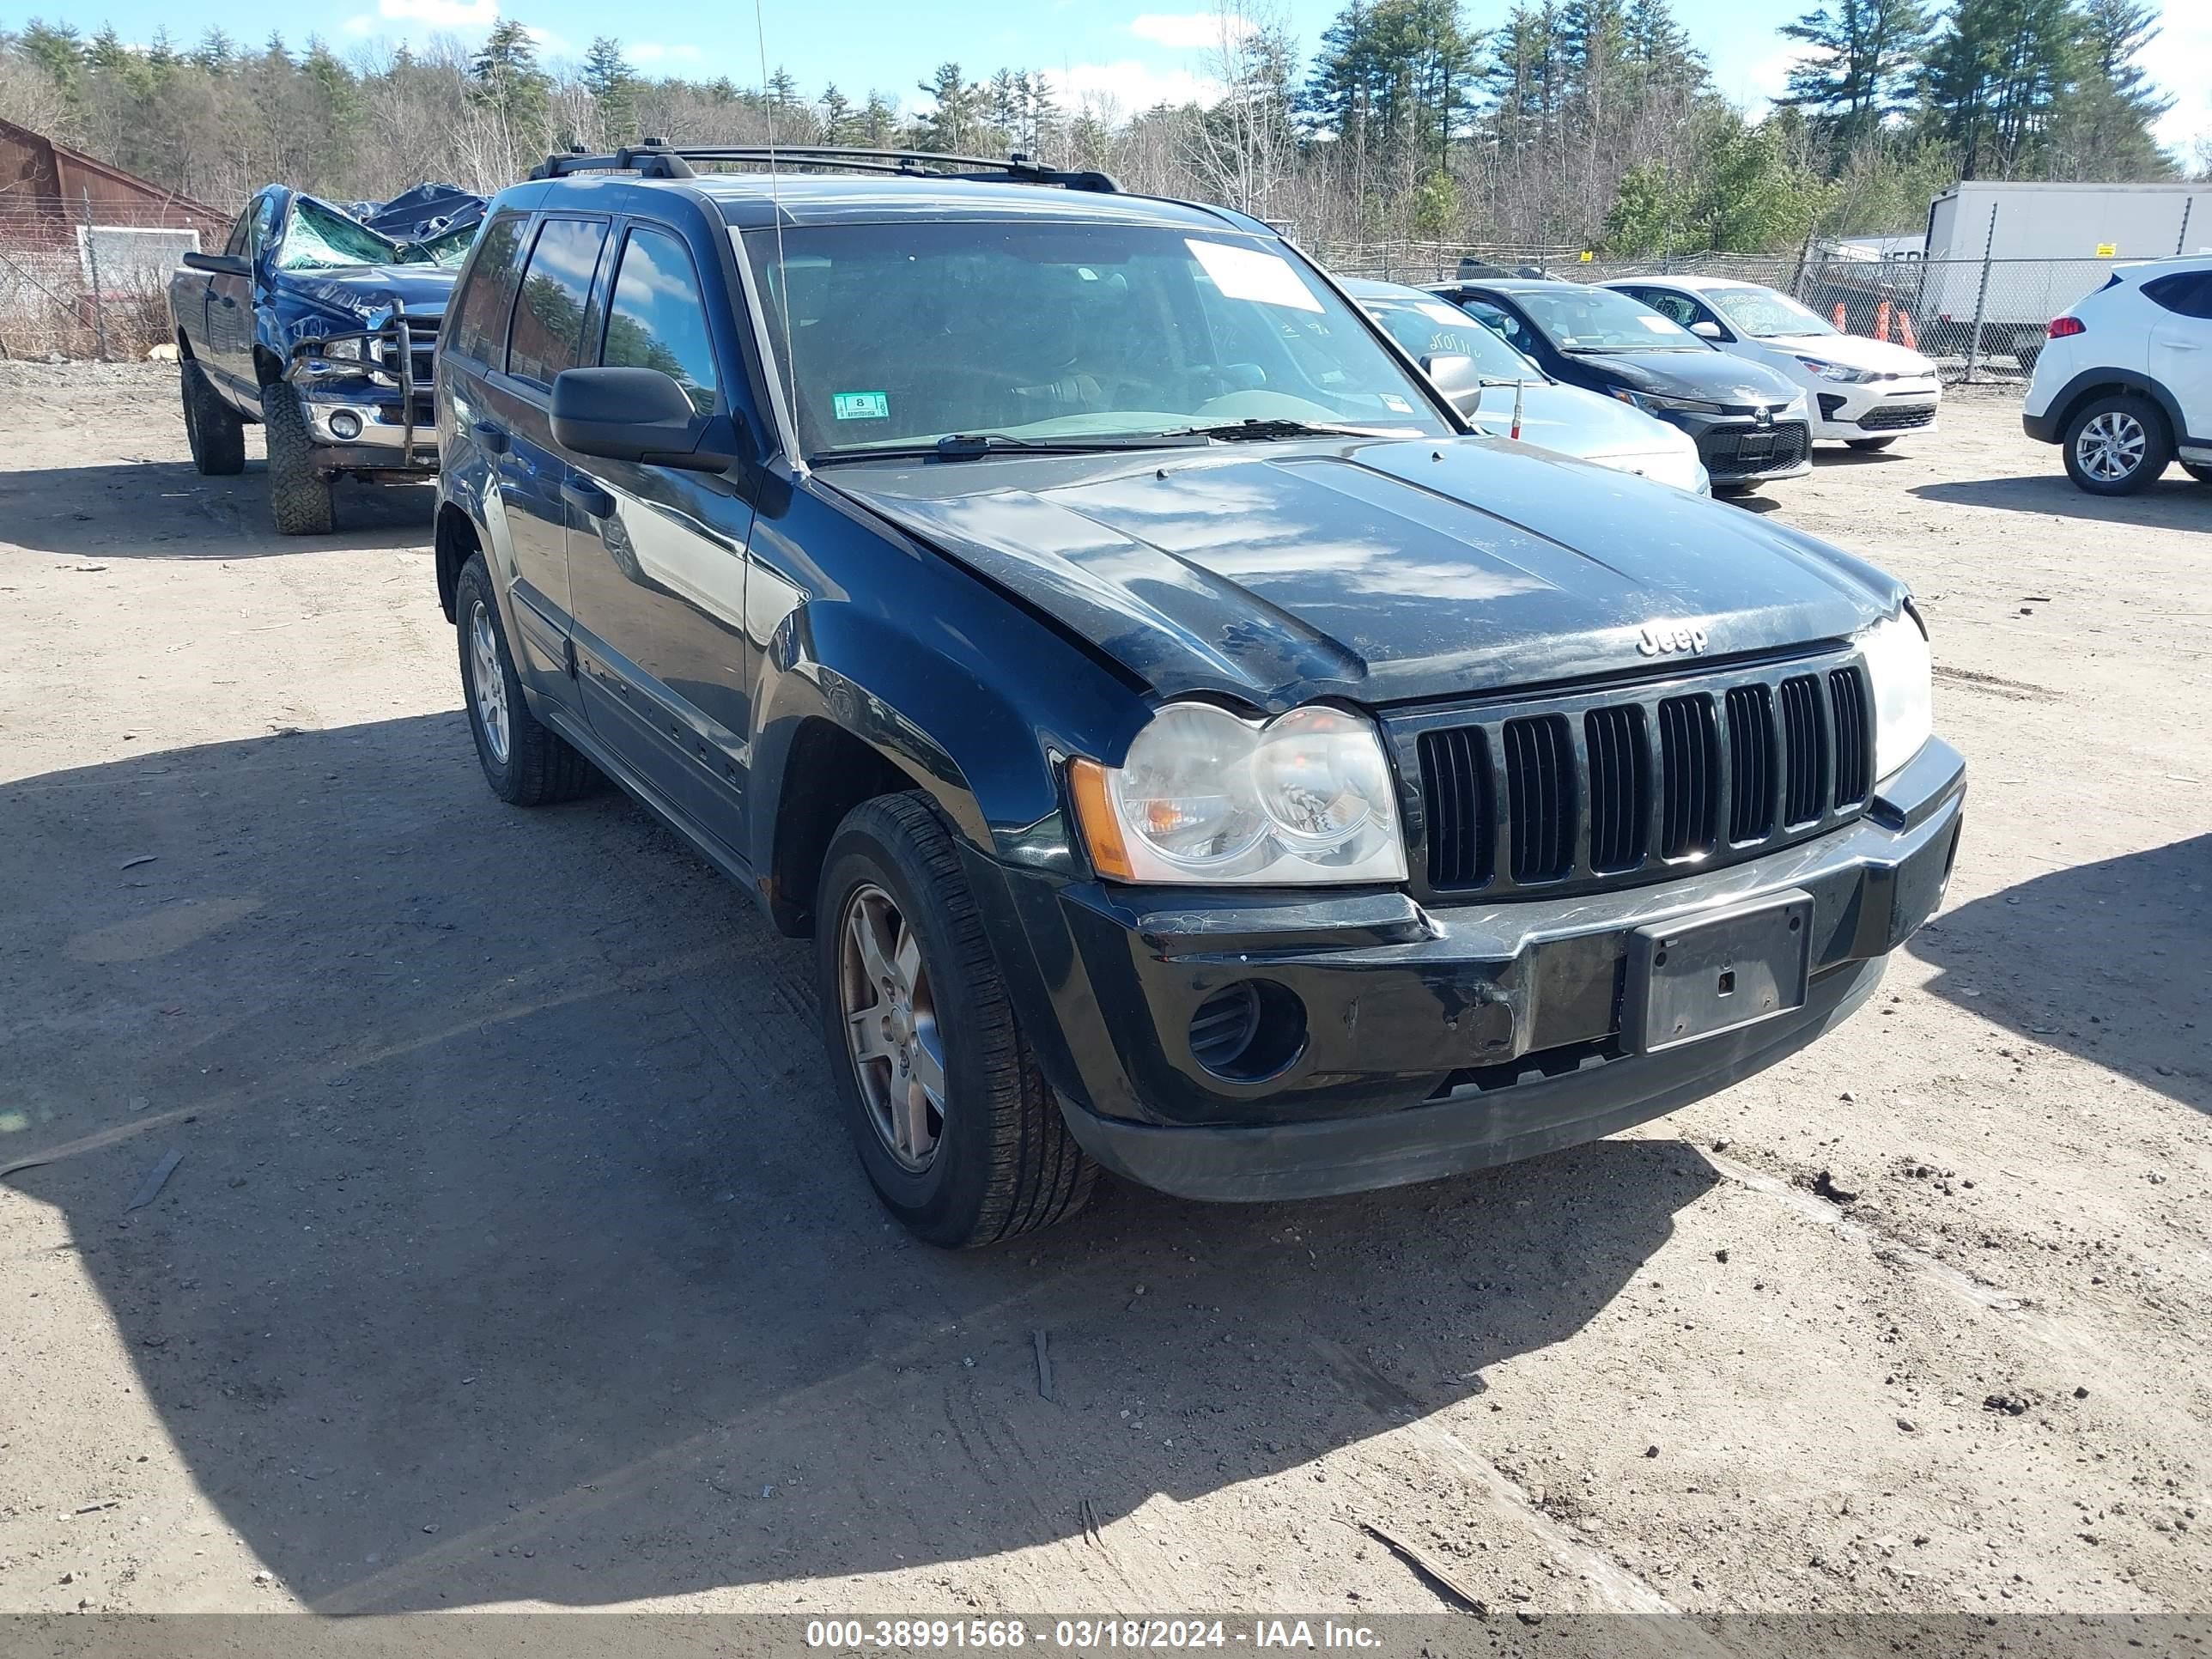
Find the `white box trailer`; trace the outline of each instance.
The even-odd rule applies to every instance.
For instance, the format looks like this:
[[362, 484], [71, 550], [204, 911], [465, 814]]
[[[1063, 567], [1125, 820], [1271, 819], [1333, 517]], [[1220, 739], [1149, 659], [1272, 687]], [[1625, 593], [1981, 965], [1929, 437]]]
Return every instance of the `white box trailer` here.
[[[1972, 342], [1978, 319], [1982, 353], [2012, 353], [2027, 368], [2039, 349], [2048, 320], [2106, 283], [2114, 265], [2200, 252], [2212, 253], [2212, 181], [2158, 183], [1997, 183], [1965, 180], [1932, 200], [1915, 310], [1923, 332], [1942, 355], [1963, 355]], [[1908, 276], [1892, 264], [1892, 281]]]

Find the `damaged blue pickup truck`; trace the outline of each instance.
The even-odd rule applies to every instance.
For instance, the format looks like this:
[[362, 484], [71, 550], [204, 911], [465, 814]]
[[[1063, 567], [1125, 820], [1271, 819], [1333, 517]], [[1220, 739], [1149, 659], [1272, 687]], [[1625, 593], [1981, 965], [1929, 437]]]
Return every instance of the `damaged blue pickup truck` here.
[[220, 252], [188, 252], [168, 291], [180, 364], [183, 411], [193, 462], [203, 475], [234, 475], [244, 470], [244, 424], [265, 427], [270, 504], [276, 529], [286, 535], [326, 533], [332, 526], [331, 482], [338, 477], [433, 478], [438, 464], [431, 400], [434, 349], [453, 280], [483, 216], [483, 199], [447, 186], [421, 185], [386, 203], [339, 206], [280, 185], [268, 186], [249, 201]]

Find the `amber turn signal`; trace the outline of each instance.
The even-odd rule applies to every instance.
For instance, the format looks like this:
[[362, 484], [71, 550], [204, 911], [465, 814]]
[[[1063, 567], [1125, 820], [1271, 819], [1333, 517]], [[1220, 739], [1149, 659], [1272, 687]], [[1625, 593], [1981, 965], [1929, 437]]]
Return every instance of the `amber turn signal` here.
[[1070, 784], [1078, 821], [1096, 873], [1107, 878], [1126, 880], [1133, 878], [1133, 866], [1109, 793], [1107, 769], [1093, 760], [1077, 758], [1069, 763]]

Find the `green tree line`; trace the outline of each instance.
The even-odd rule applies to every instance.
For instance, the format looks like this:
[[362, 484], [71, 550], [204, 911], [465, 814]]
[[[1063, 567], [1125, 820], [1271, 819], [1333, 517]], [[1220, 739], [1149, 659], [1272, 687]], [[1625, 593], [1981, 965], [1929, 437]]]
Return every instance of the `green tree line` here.
[[1348, 0], [1308, 58], [1273, 16], [1225, 0], [1203, 67], [1217, 93], [1206, 101], [1125, 110], [1098, 96], [1066, 100], [1048, 73], [1012, 66], [975, 79], [953, 62], [919, 73], [908, 88], [805, 92], [781, 70], [761, 86], [641, 73], [614, 38], [594, 40], [580, 64], [547, 64], [522, 24], [501, 20], [483, 41], [336, 53], [319, 39], [242, 45], [216, 27], [185, 46], [161, 33], [143, 47], [39, 17], [0, 31], [0, 113], [194, 197], [226, 206], [274, 179], [340, 199], [383, 195], [425, 177], [496, 189], [550, 149], [666, 134], [696, 143], [843, 143], [989, 155], [1014, 151], [1114, 172], [1134, 189], [1221, 201], [1295, 228], [1313, 243], [1416, 240], [1506, 249], [1591, 246], [1621, 254], [1790, 248], [1809, 235], [1914, 228], [1931, 193], [1956, 178], [2143, 179], [2176, 176], [2189, 162], [2159, 148], [2151, 128], [2169, 106], [2143, 70], [2156, 13], [2137, 0], [1828, 0], [1783, 28], [1801, 52], [1781, 100], [1758, 120], [1730, 105], [1666, 0], [1519, 0], [1485, 26], [1458, 0]]

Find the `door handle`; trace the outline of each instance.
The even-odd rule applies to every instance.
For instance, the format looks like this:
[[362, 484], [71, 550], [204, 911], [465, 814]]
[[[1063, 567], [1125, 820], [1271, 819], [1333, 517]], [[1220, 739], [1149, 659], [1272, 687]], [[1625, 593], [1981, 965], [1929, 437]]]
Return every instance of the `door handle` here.
[[237, 302], [234, 297], [227, 294], [217, 295], [219, 302], [227, 308], [234, 308]]
[[580, 475], [573, 475], [563, 481], [560, 489], [564, 501], [588, 516], [603, 520], [612, 516], [616, 510], [616, 501], [609, 493]]
[[471, 433], [482, 447], [490, 453], [502, 455], [507, 453], [509, 447], [508, 436], [504, 428], [489, 421], [478, 421], [471, 423]]

